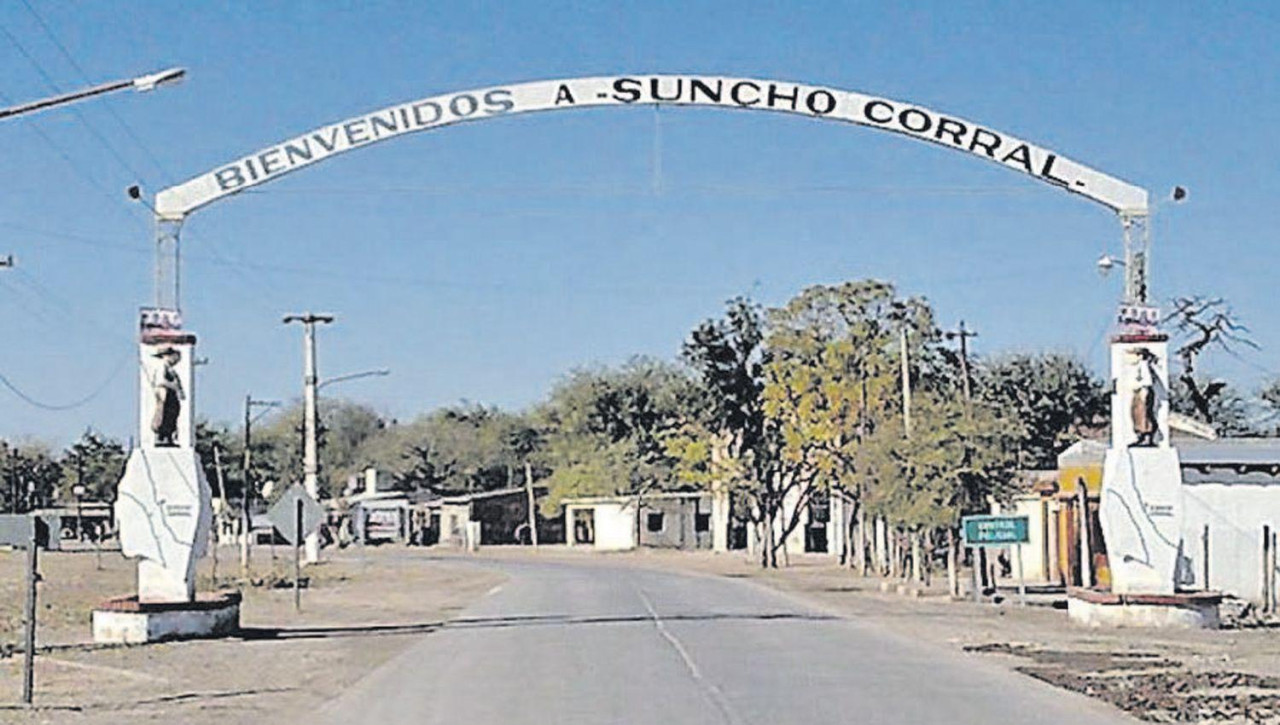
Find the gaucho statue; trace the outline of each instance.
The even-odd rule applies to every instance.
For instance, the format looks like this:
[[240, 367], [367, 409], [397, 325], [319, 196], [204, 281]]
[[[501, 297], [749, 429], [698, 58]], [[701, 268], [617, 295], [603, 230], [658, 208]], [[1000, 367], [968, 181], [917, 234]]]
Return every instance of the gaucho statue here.
[[182, 402], [185, 398], [181, 380], [176, 367], [181, 358], [181, 353], [173, 347], [165, 347], [153, 355], [163, 361], [163, 366], [155, 371], [151, 383], [155, 398], [155, 405], [151, 426], [156, 438], [155, 445], [169, 447], [177, 446], [176, 437]]
[[1155, 445], [1158, 428], [1156, 413], [1156, 366], [1157, 358], [1149, 350], [1139, 349], [1135, 352], [1138, 358], [1135, 368], [1135, 386], [1131, 401], [1131, 417], [1133, 430], [1136, 438], [1133, 445], [1147, 447]]

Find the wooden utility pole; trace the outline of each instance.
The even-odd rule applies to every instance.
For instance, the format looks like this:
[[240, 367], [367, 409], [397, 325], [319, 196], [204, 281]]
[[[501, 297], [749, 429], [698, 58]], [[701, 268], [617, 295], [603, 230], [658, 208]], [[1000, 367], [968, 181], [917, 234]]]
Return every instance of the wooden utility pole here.
[[222, 518], [221, 514], [226, 511], [225, 477], [220, 456], [221, 445], [215, 442], [212, 448], [219, 491], [219, 500], [221, 504], [219, 508], [219, 516], [214, 517], [211, 533], [212, 564], [211, 579], [215, 590], [217, 586], [218, 547], [220, 543], [220, 529]]
[[905, 435], [909, 438], [912, 430], [911, 415], [911, 389], [909, 356], [907, 342], [907, 331], [905, 323], [900, 329], [901, 384], [902, 390], [902, 404]]
[[251, 412], [254, 407], [274, 408], [280, 406], [279, 401], [254, 400], [250, 394], [246, 394], [244, 408], [244, 447], [242, 459], [243, 478], [242, 503], [242, 536], [240, 544], [240, 564], [243, 575], [247, 576], [250, 559], [250, 549], [252, 529], [252, 509], [254, 493], [254, 485], [252, 480], [251, 443], [251, 430], [254, 419]]
[[971, 401], [971, 378], [968, 361], [967, 342], [969, 338], [978, 336], [978, 334], [966, 328], [965, 322], [961, 319], [957, 330], [944, 332], [944, 336], [949, 340], [957, 338], [959, 342], [960, 362], [962, 377], [963, 392], [966, 402]]
[[[964, 320], [960, 320], [957, 331], [946, 331], [943, 336], [948, 340], [959, 339], [959, 357], [962, 376], [962, 388], [965, 401], [965, 414], [969, 416], [969, 408], [972, 398], [972, 385], [969, 367], [967, 342], [969, 338], [976, 337], [977, 333], [967, 329]], [[959, 554], [956, 550], [954, 528], [947, 530], [950, 544], [948, 559], [948, 570], [949, 584], [953, 596], [959, 596], [959, 583], [957, 570], [959, 566]], [[985, 573], [986, 565], [985, 548], [978, 547], [972, 551], [974, 570], [975, 602], [979, 585], [977, 569], [980, 565]]]

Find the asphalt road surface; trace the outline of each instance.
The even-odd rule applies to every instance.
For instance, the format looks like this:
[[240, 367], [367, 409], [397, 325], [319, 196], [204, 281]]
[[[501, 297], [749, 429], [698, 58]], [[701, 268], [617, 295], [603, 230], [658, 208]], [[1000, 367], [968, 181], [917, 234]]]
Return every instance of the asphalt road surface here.
[[350, 725], [404, 723], [465, 725], [662, 724], [747, 724], [866, 723], [870, 724], [979, 723], [1130, 723], [1135, 722], [1095, 702], [1002, 669], [975, 656], [919, 644], [851, 619], [836, 618], [772, 591], [745, 581], [596, 565], [492, 562], [511, 577], [447, 627], [429, 635], [328, 703], [316, 720]]

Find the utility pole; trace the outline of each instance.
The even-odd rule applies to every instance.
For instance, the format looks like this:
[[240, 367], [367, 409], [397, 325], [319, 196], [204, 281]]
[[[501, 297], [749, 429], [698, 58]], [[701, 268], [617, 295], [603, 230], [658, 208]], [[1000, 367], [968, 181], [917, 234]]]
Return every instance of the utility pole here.
[[[977, 333], [967, 329], [963, 320], [960, 320], [957, 331], [947, 331], [943, 334], [947, 340], [959, 339], [963, 393], [966, 406], [965, 415], [969, 415], [969, 406], [972, 394], [967, 342], [969, 338], [976, 337]], [[958, 574], [960, 562], [957, 542], [954, 527], [947, 527], [948, 545], [948, 571], [949, 585], [952, 596], [959, 596], [959, 585]], [[986, 569], [985, 548], [980, 547], [972, 551], [973, 561], [973, 595], [975, 603], [980, 601], [981, 578], [978, 573], [980, 566], [984, 573]]]
[[[283, 318], [283, 323], [301, 322], [304, 326], [304, 486], [308, 494], [318, 501], [317, 400], [318, 378], [317, 374], [315, 344], [315, 323], [327, 324], [334, 322], [334, 315], [305, 313], [295, 315], [288, 315]], [[305, 560], [309, 565], [319, 561], [319, 535], [316, 531], [305, 538]]]
[[901, 384], [902, 388], [902, 400], [905, 437], [910, 437], [912, 429], [911, 414], [911, 397], [909, 356], [907, 342], [907, 331], [905, 323], [900, 329]]
[[959, 339], [960, 363], [963, 380], [963, 391], [966, 402], [971, 401], [971, 378], [968, 361], [967, 342], [969, 338], [977, 337], [979, 334], [966, 328], [965, 322], [961, 320], [956, 331], [948, 331], [943, 334], [947, 340]]
[[242, 509], [242, 536], [240, 544], [240, 564], [242, 573], [247, 576], [250, 558], [250, 543], [252, 531], [251, 511], [254, 494], [254, 485], [252, 481], [251, 452], [251, 430], [254, 419], [251, 414], [254, 407], [274, 408], [280, 406], [279, 401], [255, 400], [250, 394], [246, 394], [244, 409], [244, 448], [242, 460], [243, 474]]

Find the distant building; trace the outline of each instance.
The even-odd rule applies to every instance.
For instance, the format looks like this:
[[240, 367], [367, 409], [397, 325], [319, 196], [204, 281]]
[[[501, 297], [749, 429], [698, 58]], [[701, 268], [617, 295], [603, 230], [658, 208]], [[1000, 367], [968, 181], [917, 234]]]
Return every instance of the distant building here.
[[[480, 546], [531, 544], [532, 539], [529, 529], [529, 498], [527, 489], [522, 486], [498, 490], [439, 497], [426, 503], [427, 521], [422, 543], [465, 547], [468, 523], [479, 523]], [[546, 487], [534, 485], [535, 503], [535, 519], [539, 544], [563, 543], [564, 530], [559, 517], [545, 518], [538, 509], [536, 502], [546, 495]]]
[[712, 493], [695, 491], [654, 493], [639, 497], [631, 496], [609, 496], [569, 499], [563, 502], [566, 543], [571, 547], [588, 547], [603, 551], [631, 550], [640, 547], [694, 549], [711, 550], [715, 543], [712, 529], [713, 517], [727, 522], [727, 515], [714, 516]]

